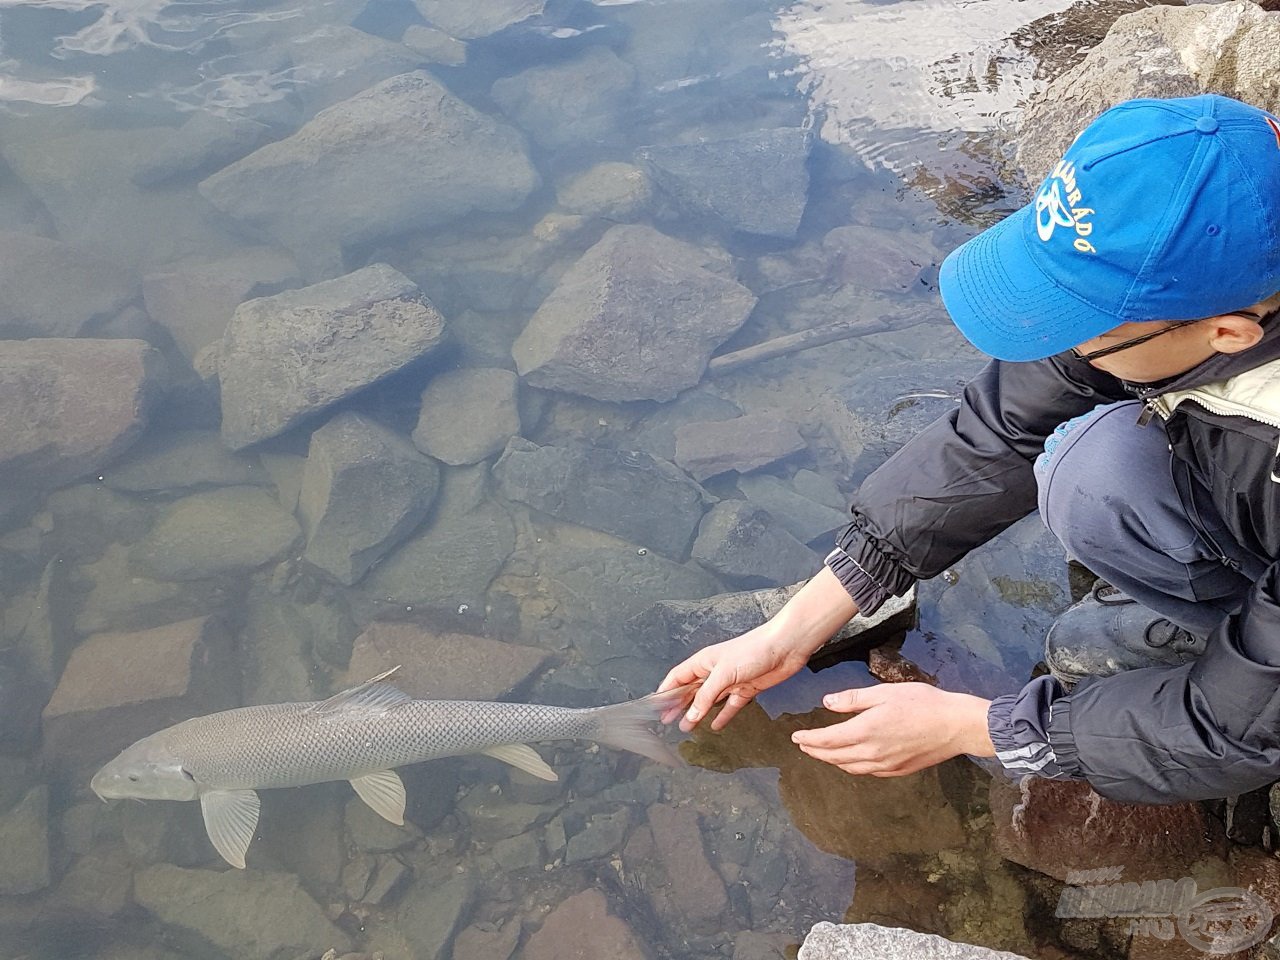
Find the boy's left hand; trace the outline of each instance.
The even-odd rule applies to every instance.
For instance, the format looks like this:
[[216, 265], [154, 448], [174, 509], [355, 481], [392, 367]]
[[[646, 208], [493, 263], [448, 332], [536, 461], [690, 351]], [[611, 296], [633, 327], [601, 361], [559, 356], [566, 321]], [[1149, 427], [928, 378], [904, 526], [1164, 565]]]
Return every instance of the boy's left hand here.
[[885, 777], [906, 775], [964, 753], [992, 757], [995, 751], [988, 734], [986, 718], [990, 702], [979, 697], [940, 690], [926, 683], [885, 683], [831, 694], [824, 698], [824, 706], [835, 712], [857, 714], [852, 718], [829, 726], [796, 731], [791, 738], [805, 753], [850, 773]]

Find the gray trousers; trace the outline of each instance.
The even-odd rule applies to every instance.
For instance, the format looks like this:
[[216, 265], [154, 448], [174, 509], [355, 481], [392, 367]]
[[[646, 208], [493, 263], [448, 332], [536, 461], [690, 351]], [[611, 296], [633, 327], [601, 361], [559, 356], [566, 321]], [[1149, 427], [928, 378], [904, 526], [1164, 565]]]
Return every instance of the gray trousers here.
[[[1223, 520], [1207, 497], [1197, 497], [1191, 506], [1199, 525], [1193, 523], [1173, 482], [1172, 457], [1160, 418], [1141, 428], [1136, 424], [1142, 405], [1136, 400], [1102, 406], [1055, 429], [1035, 465], [1041, 517], [1071, 557], [1148, 608], [1199, 636], [1206, 636], [1229, 614], [1234, 612], [1269, 562], [1245, 550], [1224, 528]], [[1238, 569], [1224, 563], [1200, 531], [1204, 530]]]

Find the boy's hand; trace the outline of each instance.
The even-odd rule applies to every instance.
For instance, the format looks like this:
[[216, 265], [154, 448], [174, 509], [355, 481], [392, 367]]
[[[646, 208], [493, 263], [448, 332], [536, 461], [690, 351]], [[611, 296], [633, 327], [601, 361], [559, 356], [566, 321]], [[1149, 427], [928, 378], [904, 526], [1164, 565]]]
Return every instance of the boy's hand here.
[[791, 737], [804, 753], [851, 773], [884, 777], [906, 775], [964, 753], [992, 757], [995, 752], [987, 731], [986, 717], [990, 702], [975, 696], [943, 691], [924, 683], [897, 683], [843, 691], [825, 696], [823, 705], [835, 712], [857, 714], [852, 718], [829, 726], [796, 731]]

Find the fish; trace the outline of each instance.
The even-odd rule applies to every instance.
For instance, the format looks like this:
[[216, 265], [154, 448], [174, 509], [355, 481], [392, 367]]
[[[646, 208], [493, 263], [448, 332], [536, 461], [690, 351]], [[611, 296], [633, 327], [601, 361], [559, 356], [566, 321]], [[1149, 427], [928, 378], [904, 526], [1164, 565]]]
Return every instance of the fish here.
[[414, 699], [387, 681], [398, 666], [322, 701], [270, 704], [235, 708], [186, 720], [138, 740], [93, 775], [90, 787], [100, 799], [199, 801], [208, 837], [220, 856], [240, 870], [259, 822], [259, 790], [347, 780], [365, 803], [389, 822], [403, 826], [406, 801], [405, 787], [394, 768], [436, 758], [478, 753], [488, 755], [548, 781], [558, 780], [557, 774], [527, 743], [548, 740], [581, 739], [636, 753], [668, 765], [680, 765], [679, 755], [650, 729], [650, 724], [690, 701], [696, 683], [607, 707], [575, 708], [509, 702]]

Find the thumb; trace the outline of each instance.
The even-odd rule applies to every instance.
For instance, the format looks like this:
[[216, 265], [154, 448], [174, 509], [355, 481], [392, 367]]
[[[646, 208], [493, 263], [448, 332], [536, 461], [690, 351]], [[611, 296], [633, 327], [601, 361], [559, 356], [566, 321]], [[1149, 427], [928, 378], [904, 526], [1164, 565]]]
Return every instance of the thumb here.
[[839, 713], [853, 713], [861, 711], [883, 702], [885, 698], [883, 692], [885, 685], [878, 685], [870, 687], [849, 689], [828, 694], [823, 698], [823, 705], [829, 710]]

